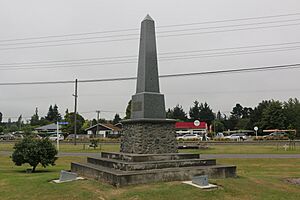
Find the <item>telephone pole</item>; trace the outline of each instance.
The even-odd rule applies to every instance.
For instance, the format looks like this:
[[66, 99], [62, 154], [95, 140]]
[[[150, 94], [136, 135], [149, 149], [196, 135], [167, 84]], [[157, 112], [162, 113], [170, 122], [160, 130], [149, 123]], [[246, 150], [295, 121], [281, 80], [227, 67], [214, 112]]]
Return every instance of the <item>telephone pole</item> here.
[[75, 98], [74, 109], [74, 145], [76, 145], [77, 129], [77, 100], [78, 96], [77, 91], [77, 84], [78, 82], [76, 78], [75, 81], [75, 94], [73, 94], [74, 98]]
[[98, 132], [98, 126], [100, 113], [100, 110], [96, 110], [97, 116], [97, 122], [96, 127], [96, 131], [95, 138]]

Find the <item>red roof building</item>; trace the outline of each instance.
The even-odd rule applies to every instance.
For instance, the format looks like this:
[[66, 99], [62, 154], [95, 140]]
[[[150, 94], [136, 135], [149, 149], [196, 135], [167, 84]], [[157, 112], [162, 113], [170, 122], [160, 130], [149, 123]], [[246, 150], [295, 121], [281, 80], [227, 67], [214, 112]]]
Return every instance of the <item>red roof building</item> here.
[[200, 122], [199, 125], [198, 125], [193, 122], [176, 122], [175, 127], [178, 134], [193, 133], [197, 134], [202, 133], [206, 133], [207, 131], [207, 123], [205, 122]]

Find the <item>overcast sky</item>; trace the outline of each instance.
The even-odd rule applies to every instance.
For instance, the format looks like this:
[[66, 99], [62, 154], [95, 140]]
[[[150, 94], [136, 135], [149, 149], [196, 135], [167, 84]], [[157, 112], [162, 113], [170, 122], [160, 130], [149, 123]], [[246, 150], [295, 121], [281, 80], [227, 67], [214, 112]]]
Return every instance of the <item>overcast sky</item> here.
[[[121, 64], [111, 63], [91, 59], [107, 57], [137, 56], [139, 43], [139, 30], [141, 20], [149, 13], [155, 21], [157, 28], [157, 45], [159, 57], [159, 71], [160, 75], [179, 73], [197, 72], [291, 64], [299, 63], [300, 7], [300, 1], [294, 0], [211, 0], [207, 1], [191, 0], [182, 1], [174, 0], [130, 0], [124, 1], [111, 0], [107, 1], [99, 0], [0, 0], [0, 82], [19, 82], [73, 80], [112, 78], [137, 76], [137, 65], [134, 61]], [[203, 76], [160, 79], [161, 92], [165, 94], [166, 108], [180, 104], [187, 112], [195, 99], [201, 102], [207, 101], [215, 113], [220, 110], [227, 115], [236, 103], [252, 108], [265, 99], [286, 100], [291, 97], [300, 98], [299, 69]], [[6, 122], [8, 117], [16, 117], [21, 114], [26, 118], [30, 117], [38, 106], [40, 116], [45, 116], [50, 104], [57, 104], [63, 114], [66, 108], [73, 112], [74, 104], [73, 92], [74, 84], [59, 85], [0, 86], [0, 109]], [[135, 91], [135, 81], [116, 82], [80, 83], [78, 93], [78, 111], [88, 118], [96, 118], [96, 110], [102, 110], [100, 116], [109, 119], [117, 112], [123, 117], [128, 102]], [[53, 61], [81, 60], [90, 62], [80, 66], [53, 65]], [[165, 53], [195, 51], [188, 54], [194, 58], [183, 56], [175, 59], [163, 60], [163, 56], [179, 56]], [[15, 39], [46, 37], [47, 38], [19, 40]], [[109, 30], [131, 30], [102, 33]], [[224, 55], [224, 53], [233, 51], [235, 55]], [[268, 52], [260, 51], [269, 47]], [[12, 63], [31, 63], [23, 65]], [[186, 26], [168, 26], [184, 24]], [[63, 37], [47, 37], [67, 35]], [[49, 63], [33, 63], [52, 61]], [[24, 66], [28, 69], [19, 69]], [[225, 49], [217, 51], [212, 49]], [[236, 20], [222, 22], [224, 20]], [[239, 19], [254, 18], [246, 20]]]

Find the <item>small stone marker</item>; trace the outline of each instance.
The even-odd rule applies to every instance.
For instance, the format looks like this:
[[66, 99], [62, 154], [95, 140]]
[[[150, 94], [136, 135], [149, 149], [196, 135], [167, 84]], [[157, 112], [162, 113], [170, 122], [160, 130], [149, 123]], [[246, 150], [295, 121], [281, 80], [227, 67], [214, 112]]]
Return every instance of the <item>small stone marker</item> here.
[[200, 186], [205, 186], [209, 185], [208, 180], [208, 176], [206, 175], [203, 175], [199, 176], [194, 176], [192, 179], [192, 183]]
[[80, 180], [84, 178], [78, 177], [77, 178], [77, 173], [69, 172], [70, 171], [61, 170], [60, 177], [58, 180], [54, 180], [53, 182], [58, 183], [67, 182], [76, 180]]
[[183, 182], [183, 183], [191, 185], [195, 187], [197, 187], [203, 189], [210, 189], [219, 187], [217, 185], [209, 184], [208, 181], [208, 175], [201, 175], [199, 176], [194, 176], [192, 179], [192, 181], [187, 181]]

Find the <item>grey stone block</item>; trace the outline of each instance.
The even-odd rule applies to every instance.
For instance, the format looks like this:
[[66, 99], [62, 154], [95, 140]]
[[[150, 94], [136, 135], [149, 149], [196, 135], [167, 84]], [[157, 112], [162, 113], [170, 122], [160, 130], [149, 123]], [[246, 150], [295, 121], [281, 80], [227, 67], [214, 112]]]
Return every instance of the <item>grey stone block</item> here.
[[208, 175], [203, 175], [199, 176], [196, 176], [192, 177], [192, 183], [193, 183], [200, 186], [207, 186], [209, 185], [208, 180]]
[[72, 181], [77, 179], [77, 174], [73, 172], [69, 172], [64, 170], [61, 170], [59, 181], [61, 182]]

